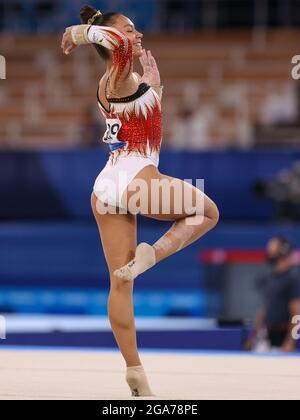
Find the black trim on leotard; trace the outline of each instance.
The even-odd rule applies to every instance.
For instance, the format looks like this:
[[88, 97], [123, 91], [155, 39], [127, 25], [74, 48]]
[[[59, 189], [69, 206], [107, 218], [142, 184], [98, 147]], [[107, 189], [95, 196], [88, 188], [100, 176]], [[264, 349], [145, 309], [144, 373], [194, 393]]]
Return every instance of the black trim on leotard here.
[[115, 103], [133, 102], [133, 101], [137, 99], [147, 92], [147, 91], [152, 87], [145, 83], [141, 83], [139, 86], [137, 91], [133, 94], [129, 96], [122, 98], [114, 98], [108, 99], [107, 97], [108, 102]]
[[[131, 102], [137, 99], [143, 95], [152, 87], [145, 83], [141, 83], [139, 86], [137, 91], [133, 94], [129, 96], [121, 98], [112, 98], [110, 99], [106, 98], [109, 103], [122, 103]], [[101, 101], [99, 95], [99, 88], [98, 86], [97, 93], [97, 99], [102, 108], [106, 111], [104, 112], [110, 113], [110, 109], [108, 111]]]

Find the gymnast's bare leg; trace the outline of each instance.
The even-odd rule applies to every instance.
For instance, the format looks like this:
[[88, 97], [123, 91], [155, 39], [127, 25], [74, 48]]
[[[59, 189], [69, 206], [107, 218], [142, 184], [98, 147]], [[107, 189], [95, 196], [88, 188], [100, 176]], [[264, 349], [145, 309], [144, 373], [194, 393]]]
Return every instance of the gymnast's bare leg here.
[[[152, 245], [142, 243], [137, 247], [135, 257], [123, 266], [120, 266], [114, 273], [116, 277], [125, 280], [133, 280], [140, 274], [150, 268], [157, 263], [193, 243], [215, 227], [219, 219], [219, 213], [216, 204], [203, 192], [197, 188], [181, 180], [160, 173], [158, 169], [153, 165], [149, 165], [140, 172], [124, 193], [122, 197], [122, 203], [130, 211], [136, 195], [136, 190], [133, 184], [139, 185], [139, 204], [141, 208], [146, 194], [147, 196], [147, 208], [139, 213], [145, 216], [164, 221], [174, 221], [174, 223], [168, 231]], [[175, 187], [170, 189], [170, 194], [164, 194], [161, 189], [161, 194], [154, 194], [153, 188], [151, 187], [153, 180], [164, 181]], [[159, 211], [156, 214], [150, 213], [153, 206]], [[182, 194], [176, 194], [181, 188]], [[140, 189], [140, 185], [148, 187]], [[200, 203], [201, 210], [198, 208]], [[167, 213], [164, 209], [168, 208]]]
[[108, 315], [115, 339], [126, 363], [127, 369], [126, 379], [131, 389], [133, 396], [149, 396], [153, 395], [148, 383], [137, 349], [136, 331], [134, 318], [133, 295], [134, 282], [125, 282], [121, 280], [113, 274], [116, 269], [124, 264], [134, 257], [136, 248], [136, 216], [129, 214], [101, 214], [97, 209], [97, 197], [93, 193], [91, 201], [93, 211], [98, 227], [106, 260], [108, 265], [110, 276], [110, 292], [108, 302]]

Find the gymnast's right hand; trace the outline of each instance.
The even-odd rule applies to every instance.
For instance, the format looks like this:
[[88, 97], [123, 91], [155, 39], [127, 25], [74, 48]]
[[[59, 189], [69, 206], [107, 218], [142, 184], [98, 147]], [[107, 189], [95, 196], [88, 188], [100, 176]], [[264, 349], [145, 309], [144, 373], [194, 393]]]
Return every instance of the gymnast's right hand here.
[[65, 33], [64, 33], [61, 46], [64, 54], [68, 55], [76, 48], [76, 44], [74, 44], [71, 31], [72, 31], [72, 27], [68, 27], [70, 28], [66, 28]]

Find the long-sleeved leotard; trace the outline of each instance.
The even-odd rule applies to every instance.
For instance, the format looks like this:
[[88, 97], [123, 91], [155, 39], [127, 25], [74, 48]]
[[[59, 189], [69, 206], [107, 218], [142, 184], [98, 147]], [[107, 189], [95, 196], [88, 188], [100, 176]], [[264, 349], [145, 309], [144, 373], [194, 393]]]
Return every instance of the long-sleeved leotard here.
[[[146, 156], [150, 154], [154, 151], [159, 153], [162, 137], [162, 123], [161, 100], [160, 96], [154, 88], [145, 83], [141, 83], [136, 93], [125, 98], [106, 98], [110, 105], [109, 111], [106, 109], [98, 98], [99, 105], [107, 124], [107, 129], [102, 140], [109, 145], [111, 152], [122, 148], [129, 152], [136, 151]], [[94, 43], [102, 46], [112, 51], [113, 61], [113, 67], [109, 79], [114, 85], [125, 80], [128, 76], [132, 74], [133, 66], [133, 60], [132, 43], [125, 35], [114, 28], [109, 27], [81, 25], [73, 33], [73, 40], [80, 40], [76, 44]]]

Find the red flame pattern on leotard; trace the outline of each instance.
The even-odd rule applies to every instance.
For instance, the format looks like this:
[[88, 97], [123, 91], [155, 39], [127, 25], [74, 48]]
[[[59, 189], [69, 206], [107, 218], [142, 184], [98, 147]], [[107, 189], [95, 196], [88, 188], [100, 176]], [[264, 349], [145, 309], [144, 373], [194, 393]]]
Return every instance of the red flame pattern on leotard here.
[[[143, 82], [136, 93], [130, 97], [117, 100], [113, 99], [107, 100], [110, 104], [110, 109], [106, 110], [99, 100], [100, 109], [106, 119], [119, 119], [121, 123], [121, 128], [118, 134], [118, 140], [122, 141], [127, 143], [126, 150], [128, 153], [136, 151], [146, 156], [154, 151], [159, 153], [162, 137], [162, 122], [161, 101], [159, 96], [153, 88]], [[113, 61], [113, 69], [109, 77], [115, 86], [119, 81], [129, 76], [133, 69], [133, 48], [132, 43], [125, 35], [114, 28], [108, 27], [92, 27], [90, 34], [91, 42], [97, 43], [112, 51]], [[120, 149], [111, 153], [115, 155], [121, 150]]]
[[162, 120], [161, 105], [159, 97], [153, 88], [148, 87], [147, 91], [145, 93], [129, 102], [114, 103], [110, 102], [110, 112], [104, 109], [100, 102], [98, 103], [103, 114], [106, 119], [116, 118], [121, 121], [122, 126], [118, 134], [118, 139], [127, 143], [126, 149], [128, 152], [137, 151], [146, 156], [148, 153], [159, 152], [162, 138]]
[[[116, 72], [115, 81], [115, 87], [122, 76], [126, 78], [129, 75], [133, 65], [133, 49], [132, 44], [127, 38], [119, 36], [120, 35], [115, 35], [115, 37], [118, 41], [119, 45], [119, 48], [114, 49], [113, 54], [113, 66]], [[123, 75], [126, 69], [127, 67], [127, 72]], [[113, 33], [110, 34], [114, 35]]]
[[98, 26], [93, 26], [89, 29], [88, 36], [91, 42], [100, 45], [108, 50], [112, 51], [113, 64], [110, 79], [112, 82], [114, 88], [116, 88], [118, 82], [122, 79], [124, 80], [132, 72], [133, 66], [133, 45], [129, 38], [123, 33], [112, 27]]

